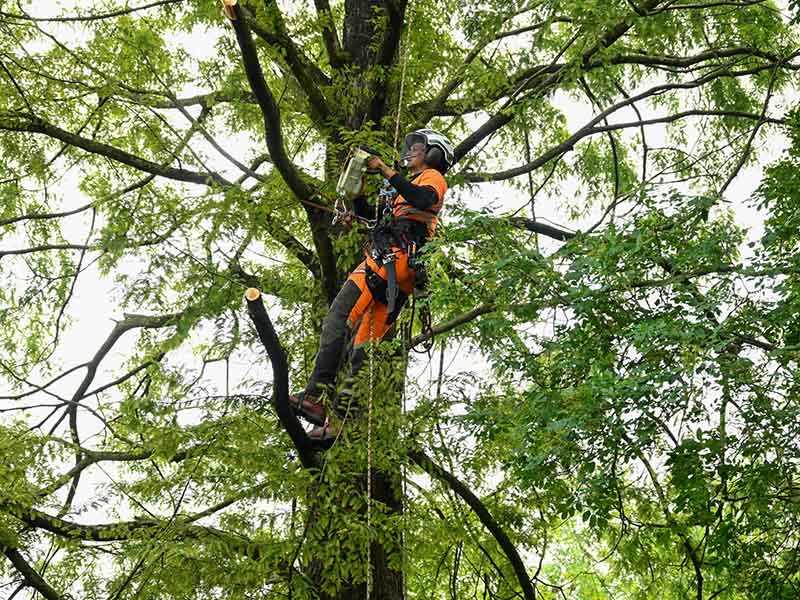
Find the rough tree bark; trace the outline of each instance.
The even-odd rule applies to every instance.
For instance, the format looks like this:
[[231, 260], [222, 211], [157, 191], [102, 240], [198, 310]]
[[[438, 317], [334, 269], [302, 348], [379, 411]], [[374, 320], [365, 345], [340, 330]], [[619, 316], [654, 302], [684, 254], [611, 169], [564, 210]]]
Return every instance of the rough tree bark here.
[[[346, 0], [341, 56], [335, 31], [327, 31], [326, 47], [335, 72], [333, 85], [338, 88], [342, 102], [332, 102], [327, 109], [322, 98], [315, 102], [315, 114], [326, 114], [325, 130], [328, 134], [327, 184], [335, 184], [336, 164], [346, 149], [341, 148], [338, 131], [355, 131], [367, 126], [382, 130], [389, 141], [391, 133], [387, 117], [388, 98], [393, 96], [387, 67], [396, 64], [406, 5], [405, 0]], [[307, 468], [314, 468], [320, 461], [287, 404], [286, 358], [259, 295], [249, 291], [248, 300], [250, 313], [273, 364], [276, 380], [273, 402], [281, 422], [297, 448], [301, 460]], [[267, 143], [271, 156], [280, 158], [284, 153], [280, 132], [280, 117], [271, 94], [264, 81], [248, 24], [249, 5], [233, 6], [233, 23], [249, 82], [264, 114]], [[347, 274], [337, 269], [331, 237], [330, 214], [306, 205], [306, 211], [322, 271], [322, 291], [328, 303], [332, 300]], [[403, 600], [403, 574], [389, 566], [389, 550], [376, 541], [370, 547], [373, 586], [370, 600]], [[389, 472], [374, 472], [371, 501], [383, 503], [392, 514], [401, 511], [403, 503], [400, 493], [400, 465]], [[289, 166], [275, 164], [299, 201], [309, 200], [314, 194]], [[344, 586], [334, 595], [322, 593], [320, 597], [326, 600], [365, 598], [366, 590], [363, 581]], [[307, 573], [316, 584], [320, 581], [321, 567], [312, 560]], [[298, 81], [306, 80], [306, 67], [296, 60], [293, 71]], [[315, 497], [306, 498], [311, 515], [310, 526], [314, 526]], [[365, 494], [367, 473], [357, 477]], [[326, 2], [317, 2], [321, 16], [327, 9]], [[401, 548], [400, 540], [395, 540], [394, 547]], [[346, 69], [338, 68], [344, 61]], [[274, 34], [281, 33], [278, 25]], [[377, 397], [376, 402], [387, 401]]]

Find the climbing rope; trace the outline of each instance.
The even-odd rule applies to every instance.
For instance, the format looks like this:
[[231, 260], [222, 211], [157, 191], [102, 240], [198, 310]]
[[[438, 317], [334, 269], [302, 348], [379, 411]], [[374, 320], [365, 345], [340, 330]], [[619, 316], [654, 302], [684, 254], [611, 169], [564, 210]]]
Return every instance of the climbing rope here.
[[366, 600], [370, 599], [373, 584], [372, 577], [371, 550], [372, 528], [372, 516], [371, 512], [372, 504], [372, 421], [374, 386], [374, 368], [375, 364], [374, 351], [374, 299], [369, 312], [369, 336], [370, 342], [368, 346], [369, 358], [369, 383], [367, 425], [367, 504], [366, 508], [367, 514], [367, 561]]
[[[372, 424], [374, 395], [375, 369], [374, 310], [374, 299], [368, 314], [369, 322], [368, 371], [369, 369], [367, 419], [367, 502], [366, 506], [367, 534], [366, 563], [367, 567], [366, 584], [366, 600], [370, 600], [373, 587], [373, 578], [371, 556], [372, 528], [372, 486], [373, 464]], [[408, 42], [404, 45], [401, 37], [398, 47], [398, 51], [401, 56], [401, 77], [394, 135], [393, 150], [397, 153], [400, 126], [408, 59]], [[380, 216], [381, 202], [375, 202], [375, 225], [379, 220]], [[405, 468], [402, 469], [404, 501], [405, 504]], [[412, 20], [409, 17], [406, 34], [410, 34]], [[403, 394], [403, 414], [405, 414], [405, 384]], [[403, 585], [405, 598], [405, 577], [403, 573]], [[405, 562], [405, 550], [402, 558]]]
[[[398, 101], [393, 148], [396, 151], [399, 139], [399, 132], [401, 117], [402, 104], [404, 96], [404, 90], [408, 60], [408, 36], [406, 39], [406, 44], [404, 45], [401, 37], [398, 46], [398, 52], [401, 56], [401, 77]], [[407, 28], [407, 34], [410, 35], [413, 19], [413, 12], [409, 16]]]
[[[404, 45], [402, 34], [399, 43], [398, 52], [402, 58], [400, 86], [399, 90], [393, 146], [396, 153], [398, 147], [401, 116], [410, 46], [409, 42], [413, 21], [413, 12], [410, 12], [407, 24], [406, 41]], [[403, 527], [401, 546], [402, 557], [402, 565], [401, 574], [402, 580], [403, 598], [407, 598], [406, 579], [406, 560], [405, 533], [407, 487], [406, 482], [407, 474], [405, 460], [401, 466], [401, 481], [402, 497], [401, 504]], [[404, 367], [401, 411], [403, 420], [406, 415], [406, 388], [407, 366], [407, 351], [404, 351]], [[412, 299], [412, 309], [410, 322], [408, 326], [408, 337], [413, 326], [415, 299]], [[400, 332], [405, 350], [406, 345], [404, 332]], [[410, 1], [406, 8], [407, 11], [410, 6]]]

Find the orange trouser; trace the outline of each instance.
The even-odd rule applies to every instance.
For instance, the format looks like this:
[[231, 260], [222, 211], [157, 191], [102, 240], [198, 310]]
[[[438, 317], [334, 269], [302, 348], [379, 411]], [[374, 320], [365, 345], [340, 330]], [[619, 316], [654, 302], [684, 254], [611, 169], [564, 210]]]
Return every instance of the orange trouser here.
[[[352, 272], [332, 303], [323, 323], [319, 349], [313, 370], [306, 389], [307, 394], [320, 395], [322, 386], [329, 386], [333, 384], [342, 361], [346, 338], [355, 330], [351, 360], [351, 376], [357, 372], [365, 357], [364, 345], [369, 342], [381, 340], [391, 328], [395, 315], [389, 315], [387, 305], [375, 298], [367, 283], [367, 266], [386, 282], [388, 277], [387, 266], [377, 264], [368, 256]], [[402, 249], [392, 245], [398, 292], [397, 306], [401, 307], [404, 300], [414, 291], [414, 271], [408, 265], [408, 254]]]

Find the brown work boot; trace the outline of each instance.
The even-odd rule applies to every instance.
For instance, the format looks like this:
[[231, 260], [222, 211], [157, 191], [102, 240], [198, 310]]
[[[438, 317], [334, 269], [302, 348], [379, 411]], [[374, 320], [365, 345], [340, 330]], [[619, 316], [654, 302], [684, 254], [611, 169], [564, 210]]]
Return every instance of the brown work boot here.
[[322, 425], [314, 427], [308, 432], [308, 436], [312, 441], [331, 445], [339, 437], [342, 427], [342, 421], [338, 419], [331, 421], [328, 417]]
[[321, 398], [304, 392], [296, 394], [289, 394], [288, 398], [290, 406], [301, 416], [315, 425], [322, 426], [326, 423], [327, 412]]

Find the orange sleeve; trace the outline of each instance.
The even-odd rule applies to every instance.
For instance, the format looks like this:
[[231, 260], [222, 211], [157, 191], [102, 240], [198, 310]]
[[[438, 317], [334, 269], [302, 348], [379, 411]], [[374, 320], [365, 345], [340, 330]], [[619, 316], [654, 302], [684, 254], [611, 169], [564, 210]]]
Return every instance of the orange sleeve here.
[[448, 188], [447, 182], [440, 172], [434, 169], [426, 169], [414, 180], [413, 184], [420, 186], [428, 186], [434, 189], [440, 201], [442, 200]]

